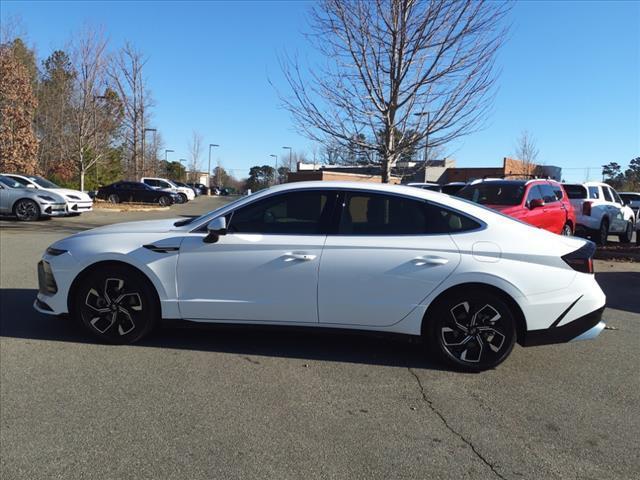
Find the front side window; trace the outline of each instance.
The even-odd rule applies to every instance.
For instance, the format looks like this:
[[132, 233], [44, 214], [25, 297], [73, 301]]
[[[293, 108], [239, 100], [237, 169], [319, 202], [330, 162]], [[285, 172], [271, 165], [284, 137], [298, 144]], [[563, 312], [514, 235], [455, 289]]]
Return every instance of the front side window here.
[[620, 204], [624, 203], [622, 201], [615, 190], [612, 188], [610, 188], [610, 191], [616, 203]]
[[613, 202], [613, 199], [607, 187], [602, 187], [603, 196], [605, 200], [609, 202]]
[[314, 191], [302, 191], [282, 194], [256, 201], [233, 212], [228, 227], [230, 233], [285, 234], [297, 234], [302, 235], [321, 234], [331, 212], [332, 204], [328, 192]]
[[539, 184], [538, 186], [540, 189], [543, 199], [546, 204], [551, 203], [558, 201], [558, 199], [554, 191], [550, 185], [548, 184]]
[[562, 189], [559, 185], [553, 184], [551, 184], [553, 190], [557, 199], [558, 200], [562, 200], [564, 196]]

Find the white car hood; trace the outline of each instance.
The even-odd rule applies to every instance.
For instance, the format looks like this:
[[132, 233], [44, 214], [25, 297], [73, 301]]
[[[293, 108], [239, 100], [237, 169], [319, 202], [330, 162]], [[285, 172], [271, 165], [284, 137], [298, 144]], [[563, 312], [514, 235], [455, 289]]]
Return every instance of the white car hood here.
[[91, 234], [130, 233], [132, 234], [139, 233], [163, 233], [175, 229], [174, 224], [176, 222], [185, 219], [183, 218], [174, 218], [170, 219], [166, 219], [142, 221], [128, 222], [119, 223], [96, 228], [82, 232], [76, 235]]
[[[91, 197], [90, 197], [85, 193], [76, 190], [63, 188], [58, 188], [54, 189], [45, 189], [48, 191], [56, 193], [60, 195], [64, 196], [65, 199], [72, 201], [92, 201]], [[69, 198], [70, 194], [78, 199], [73, 198]]]

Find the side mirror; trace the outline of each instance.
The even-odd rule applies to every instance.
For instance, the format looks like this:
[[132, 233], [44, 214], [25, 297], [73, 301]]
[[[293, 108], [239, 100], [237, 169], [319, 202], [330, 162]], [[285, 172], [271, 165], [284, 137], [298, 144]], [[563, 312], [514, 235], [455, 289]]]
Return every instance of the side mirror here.
[[26, 185], [26, 188], [35, 189], [36, 187], [32, 184], [30, 183]]
[[529, 209], [533, 210], [533, 209], [541, 207], [545, 205], [544, 200], [539, 198], [538, 198], [531, 200], [529, 203]]
[[207, 229], [208, 235], [202, 240], [206, 243], [215, 243], [219, 240], [219, 236], [227, 234], [226, 217], [218, 217], [210, 221], [207, 225]]

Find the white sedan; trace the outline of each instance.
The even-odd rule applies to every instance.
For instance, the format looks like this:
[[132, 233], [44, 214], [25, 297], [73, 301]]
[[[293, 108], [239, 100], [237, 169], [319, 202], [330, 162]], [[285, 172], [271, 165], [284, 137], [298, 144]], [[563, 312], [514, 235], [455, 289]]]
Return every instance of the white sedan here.
[[38, 265], [39, 291], [34, 308], [47, 314], [70, 314], [101, 340], [129, 344], [148, 334], [161, 318], [195, 322], [329, 327], [392, 332], [424, 337], [428, 347], [457, 368], [475, 371], [495, 367], [509, 355], [516, 341], [523, 345], [538, 345], [595, 337], [605, 327], [601, 317], [606, 299], [594, 278], [592, 259], [594, 244], [585, 240], [554, 235], [470, 202], [435, 192], [408, 187], [344, 182], [303, 182], [278, 186], [243, 198], [197, 218], [122, 223], [83, 232], [51, 244]]
[[89, 195], [83, 192], [76, 190], [63, 188], [48, 180], [39, 176], [32, 175], [2, 174], [16, 181], [26, 188], [31, 188], [57, 194], [64, 198], [67, 206], [67, 215], [79, 215], [82, 213], [91, 211], [93, 208], [93, 201]]

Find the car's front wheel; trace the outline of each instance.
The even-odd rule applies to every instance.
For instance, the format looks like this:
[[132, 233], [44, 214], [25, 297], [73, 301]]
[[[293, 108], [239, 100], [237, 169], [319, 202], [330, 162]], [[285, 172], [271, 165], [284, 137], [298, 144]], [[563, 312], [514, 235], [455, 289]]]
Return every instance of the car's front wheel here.
[[514, 314], [502, 299], [490, 291], [480, 290], [472, 293], [464, 290], [458, 290], [442, 298], [429, 313], [429, 318], [425, 318], [427, 340], [430, 348], [440, 359], [457, 368], [466, 371], [476, 372], [494, 368], [505, 360], [511, 352], [515, 343], [517, 334]]
[[41, 214], [40, 209], [38, 205], [35, 201], [28, 199], [22, 199], [17, 202], [14, 208], [14, 212], [19, 221], [35, 221], [39, 219]]
[[164, 207], [167, 206], [171, 205], [172, 201], [170, 197], [166, 195], [164, 195], [160, 197], [158, 201], [159, 205]]
[[565, 224], [561, 232], [561, 235], [566, 236], [571, 236], [572, 234], [572, 229], [570, 224]]
[[633, 223], [631, 222], [627, 222], [626, 228], [624, 232], [623, 233], [619, 235], [619, 241], [622, 243], [630, 243], [632, 239], [633, 233]]
[[188, 202], [188, 198], [186, 194], [182, 193], [179, 193], [180, 199], [181, 197], [181, 202], [179, 203], [186, 203]]
[[138, 341], [152, 330], [159, 315], [159, 308], [154, 288], [144, 276], [134, 269], [125, 266], [112, 265], [93, 270], [83, 278], [73, 293], [72, 311], [74, 315], [91, 334], [108, 343], [127, 344]]

